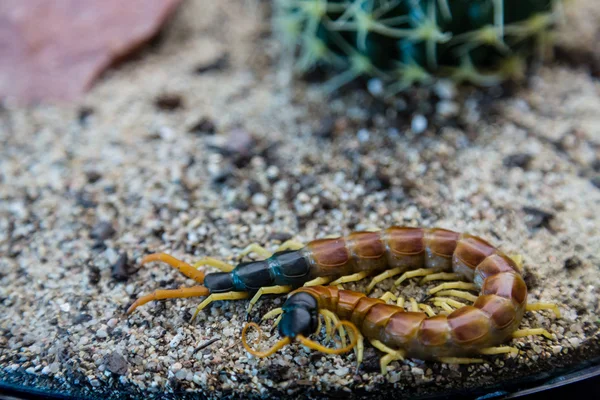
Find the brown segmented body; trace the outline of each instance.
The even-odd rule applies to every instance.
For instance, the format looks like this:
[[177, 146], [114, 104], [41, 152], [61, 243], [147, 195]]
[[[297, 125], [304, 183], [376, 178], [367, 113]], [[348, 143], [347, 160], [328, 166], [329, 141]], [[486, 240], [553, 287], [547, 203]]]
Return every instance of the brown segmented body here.
[[[504, 260], [512, 271], [516, 268], [515, 264], [496, 248], [484, 240], [475, 236], [438, 228], [391, 227], [385, 230], [376, 232], [355, 232], [346, 237], [330, 239], [321, 239], [310, 242], [301, 251], [310, 264], [310, 278], [325, 277], [337, 278], [355, 273], [366, 271], [374, 274], [388, 269], [401, 267], [407, 270], [422, 268], [434, 268], [444, 271], [452, 270], [473, 281], [475, 268], [484, 260], [489, 260], [489, 255], [495, 255]], [[505, 268], [506, 266], [490, 265], [490, 268]]]
[[[421, 257], [425, 265], [441, 265], [448, 259], [453, 270], [462, 274], [477, 285], [481, 292], [473, 306], [465, 306], [449, 314], [430, 317], [420, 312], [406, 312], [403, 308], [387, 304], [382, 300], [368, 297], [364, 294], [345, 290], [332, 286], [303, 287], [292, 293], [305, 292], [316, 298], [320, 309], [327, 309], [335, 313], [342, 319], [348, 320], [355, 324], [365, 337], [371, 340], [378, 340], [390, 348], [406, 350], [407, 356], [424, 359], [433, 359], [441, 357], [458, 357], [475, 353], [480, 349], [504, 342], [519, 325], [526, 307], [527, 288], [515, 263], [485, 241], [470, 235], [457, 235], [455, 240], [448, 230], [439, 235], [436, 229], [430, 237], [424, 234], [420, 240], [416, 240], [415, 229], [410, 232], [412, 246], [407, 246], [405, 241], [396, 247], [394, 242], [387, 246], [393, 249], [402, 249], [401, 256]], [[454, 251], [450, 252], [452, 239], [456, 243]], [[409, 252], [418, 248], [414, 255]], [[444, 240], [436, 241], [442, 235]]]

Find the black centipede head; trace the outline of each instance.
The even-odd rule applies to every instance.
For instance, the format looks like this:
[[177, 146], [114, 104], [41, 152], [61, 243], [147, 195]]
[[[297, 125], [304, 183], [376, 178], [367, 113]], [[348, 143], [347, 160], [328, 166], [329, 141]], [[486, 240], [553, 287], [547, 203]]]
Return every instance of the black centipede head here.
[[280, 336], [294, 338], [298, 335], [309, 336], [317, 330], [318, 326], [318, 301], [311, 295], [304, 292], [300, 292], [290, 296], [282, 307], [283, 313], [278, 327]]

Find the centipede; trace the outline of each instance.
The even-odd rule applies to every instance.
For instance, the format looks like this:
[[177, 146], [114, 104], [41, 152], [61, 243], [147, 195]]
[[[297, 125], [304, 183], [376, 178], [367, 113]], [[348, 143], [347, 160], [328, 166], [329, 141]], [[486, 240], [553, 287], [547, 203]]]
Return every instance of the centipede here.
[[[354, 232], [345, 237], [317, 239], [306, 244], [291, 240], [284, 242], [273, 254], [257, 243], [250, 244], [241, 252], [240, 257], [253, 252], [264, 259], [243, 262], [235, 266], [212, 257], [205, 257], [190, 265], [165, 253], [156, 253], [145, 256], [141, 261], [141, 265], [155, 261], [165, 262], [201, 285], [167, 290], [158, 290], [138, 298], [127, 310], [128, 315], [142, 305], [155, 300], [196, 297], [206, 297], [197, 307], [192, 319], [213, 301], [246, 299], [251, 297], [247, 311], [265, 294], [287, 294], [299, 288], [325, 285], [334, 286], [371, 277], [371, 281], [366, 289], [367, 294], [382, 280], [401, 275], [393, 284], [397, 286], [407, 279], [421, 277], [423, 282], [438, 280], [449, 281], [439, 286], [438, 303], [444, 307], [451, 307], [452, 299], [444, 300], [444, 296], [465, 297], [474, 301], [474, 295], [459, 290], [481, 287], [486, 279], [495, 279], [504, 285], [504, 278], [519, 285], [520, 295], [527, 292], [520, 274], [520, 261], [513, 259], [480, 237], [440, 228], [423, 228], [394, 226], [384, 230]], [[206, 274], [202, 266], [214, 267], [221, 271]], [[518, 306], [513, 316], [515, 321], [521, 318]], [[476, 307], [479, 316], [486, 312]], [[508, 307], [507, 302], [501, 302], [502, 307]]]

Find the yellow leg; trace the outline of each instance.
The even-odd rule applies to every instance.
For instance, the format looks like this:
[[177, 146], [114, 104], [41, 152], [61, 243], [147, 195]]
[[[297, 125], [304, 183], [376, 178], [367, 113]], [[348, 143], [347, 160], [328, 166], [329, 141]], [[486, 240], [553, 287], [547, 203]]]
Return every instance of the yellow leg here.
[[437, 295], [442, 296], [451, 296], [461, 298], [468, 300], [472, 302], [475, 302], [477, 298], [478, 297], [470, 293], [457, 290], [444, 290], [439, 292], [438, 291]]
[[409, 298], [410, 306], [410, 311], [413, 312], [419, 312], [419, 309], [418, 304], [414, 298]]
[[[362, 362], [364, 353], [364, 337], [359, 331], [358, 334], [357, 343], [354, 349], [357, 360], [357, 365], [356, 369], [357, 373]], [[348, 332], [348, 333], [350, 337], [350, 340], [353, 340], [353, 336], [354, 332]]]
[[447, 273], [441, 272], [443, 273], [437, 273], [426, 276], [420, 281], [420, 285], [430, 281], [439, 280], [451, 280], [449, 281], [456, 280], [461, 280], [462, 276], [458, 274], [454, 273]]
[[519, 351], [517, 348], [509, 346], [496, 346], [494, 347], [484, 348], [479, 350], [479, 353], [485, 355], [510, 354], [514, 356], [512, 357], [516, 357], [519, 353]]
[[282, 318], [282, 315], [279, 315], [274, 322], [274, 327], [278, 326], [278, 325]]
[[445, 303], [451, 306], [456, 308], [460, 308], [465, 306], [467, 305], [463, 303], [450, 298], [442, 297], [435, 297], [431, 299], [429, 299], [435, 303]]
[[283, 313], [283, 309], [280, 307], [278, 308], [276, 308], [266, 313], [262, 318], [262, 320], [264, 320], [269, 319], [282, 314]]
[[447, 304], [449, 303], [443, 302], [435, 302], [434, 305], [440, 307], [447, 312], [450, 313], [454, 311], [454, 309]]
[[276, 252], [278, 252], [288, 250], [298, 250], [306, 246], [302, 243], [298, 241], [291, 239], [290, 239], [281, 244], [276, 250]]
[[436, 315], [436, 314], [432, 308], [428, 305], [424, 304], [419, 304], [419, 308], [425, 312], [429, 317], [432, 317]]
[[214, 267], [222, 271], [223, 272], [231, 272], [235, 267], [229, 264], [211, 257], [206, 257], [199, 260], [191, 266], [197, 269], [198, 267], [206, 265]]
[[386, 353], [386, 356], [382, 357], [380, 361], [381, 372], [384, 376], [387, 372], [387, 365], [395, 360], [403, 360], [406, 353], [402, 350], [395, 350], [388, 347], [380, 341], [376, 340], [370, 340], [370, 342], [374, 347], [383, 352]]
[[535, 335], [540, 335], [552, 340], [554, 339], [552, 335], [546, 329], [540, 328], [531, 328], [527, 329], [523, 329], [519, 330], [513, 332], [512, 335], [513, 338], [517, 338]]
[[257, 243], [253, 243], [249, 245], [239, 254], [240, 259], [241, 258], [253, 252], [266, 259], [272, 256], [272, 253], [259, 244]]
[[404, 308], [405, 300], [403, 297], [399, 296], [398, 297], [396, 303], [397, 306], [401, 308]]
[[423, 269], [419, 269], [406, 272], [397, 280], [394, 282], [394, 286], [397, 286], [405, 280], [411, 278], [415, 277], [431, 275], [438, 272], [438, 270], [432, 269], [427, 269], [421, 268]]
[[406, 268], [402, 267], [397, 267], [399, 268], [394, 268], [386, 271], [374, 277], [369, 284], [366, 289], [366, 293], [368, 294], [375, 286], [375, 285], [384, 280], [388, 278], [390, 278], [403, 272]]
[[515, 253], [511, 253], [513, 254], [508, 254], [508, 257], [512, 259], [520, 270], [519, 272], [522, 272], [523, 270], [523, 258], [521, 254]]
[[323, 310], [320, 310], [319, 313], [323, 318], [325, 322], [326, 338], [328, 341], [331, 337], [332, 339], [332, 323], [330, 317], [326, 314], [321, 311]]
[[387, 303], [390, 300], [395, 301], [399, 298], [398, 297], [392, 293], [388, 291], [379, 298]]
[[477, 286], [475, 284], [466, 282], [447, 282], [449, 283], [444, 283], [437, 286], [429, 290], [429, 294], [434, 294], [442, 290], [451, 289], [477, 290], [478, 290]]
[[472, 358], [450, 357], [441, 357], [437, 360], [443, 363], [450, 364], [466, 364], [479, 363], [483, 363], [486, 361], [482, 359]]
[[345, 276], [343, 276], [331, 282], [330, 285], [337, 285], [345, 283], [353, 282], [358, 281], [363, 279], [369, 275], [369, 272], [365, 271], [357, 273]]
[[325, 285], [332, 281], [330, 277], [319, 277], [305, 283], [303, 286], [307, 287], [310, 286], [314, 286]]
[[[338, 325], [339, 319], [336, 314], [330, 311], [325, 309], [322, 309], [318, 312], [320, 313], [325, 316], [325, 315], [329, 318], [330, 318], [333, 323], [333, 326]], [[346, 334], [345, 330], [342, 325], [339, 325], [338, 328], [338, 333], [340, 337], [342, 345], [342, 347], [346, 347]]]
[[550, 310], [553, 311], [556, 317], [559, 318], [561, 317], [561, 314], [557, 304], [551, 303], [547, 303], [539, 302], [537, 303], [531, 303], [526, 305], [526, 311]]
[[249, 297], [249, 293], [245, 292], [227, 292], [225, 293], [218, 293], [212, 294], [205, 299], [205, 300], [200, 303], [190, 321], [193, 322], [199, 312], [210, 304], [214, 301], [225, 300], [234, 300], [245, 299]]
[[248, 314], [254, 305], [259, 299], [262, 295], [269, 294], [281, 294], [288, 293], [292, 290], [292, 286], [273, 286], [269, 287], [261, 287], [252, 298], [249, 303], [247, 309]]

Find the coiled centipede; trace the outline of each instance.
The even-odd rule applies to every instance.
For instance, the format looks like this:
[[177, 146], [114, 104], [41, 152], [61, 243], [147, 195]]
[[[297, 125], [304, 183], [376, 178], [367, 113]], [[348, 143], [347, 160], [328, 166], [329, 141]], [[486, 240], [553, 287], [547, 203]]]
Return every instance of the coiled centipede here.
[[[340, 353], [356, 348], [358, 364], [362, 361], [363, 335], [377, 348], [388, 354], [381, 359], [382, 373], [391, 361], [409, 356], [425, 359], [433, 358], [448, 362], [479, 362], [479, 359], [464, 358], [464, 355], [514, 353], [517, 349], [506, 346], [493, 347], [505, 341], [508, 337], [538, 334], [553, 338], [545, 329], [528, 329], [516, 331], [526, 310], [551, 309], [560, 316], [557, 305], [544, 303], [527, 305], [527, 287], [522, 277], [519, 263], [479, 237], [437, 228], [392, 227], [382, 231], [370, 232], [355, 232], [344, 238], [318, 239], [303, 246], [295, 242], [286, 242], [272, 255], [258, 244], [249, 245], [241, 254], [255, 252], [269, 258], [242, 263], [235, 267], [213, 258], [204, 258], [192, 266], [163, 253], [147, 255], [141, 263], [158, 260], [166, 262], [194, 280], [205, 285], [172, 290], [159, 290], [140, 298], [128, 309], [128, 313], [151, 300], [209, 295], [198, 307], [194, 316], [209, 303], [216, 300], [244, 299], [255, 293], [249, 307], [263, 294], [282, 294], [299, 288], [290, 295], [283, 307], [272, 311], [265, 317], [280, 314], [279, 332], [284, 338], [266, 352], [254, 351], [246, 342], [246, 331], [251, 324], [245, 325], [241, 341], [248, 352], [262, 358], [271, 354], [296, 339], [308, 347], [327, 353]], [[401, 277], [393, 283], [397, 286], [406, 278], [423, 277], [422, 281], [443, 280], [459, 280], [439, 285], [429, 291], [437, 296], [432, 300], [450, 314], [437, 316], [431, 307], [411, 299], [411, 311], [405, 312], [400, 301], [395, 305], [386, 304], [386, 300], [397, 298], [388, 291], [381, 299], [369, 298], [364, 294], [338, 289], [335, 285], [356, 281], [375, 274], [366, 291], [371, 290], [377, 283], [401, 273]], [[337, 349], [327, 348], [306, 338], [320, 326], [319, 314], [324, 315], [330, 335], [332, 321], [337, 323], [333, 330], [338, 329], [341, 336], [345, 336], [344, 325], [352, 332], [350, 345]], [[201, 265], [215, 266], [223, 271], [206, 275], [197, 269]], [[463, 304], [444, 295], [474, 301], [472, 306]], [[480, 297], [457, 289], [481, 290]]]

